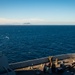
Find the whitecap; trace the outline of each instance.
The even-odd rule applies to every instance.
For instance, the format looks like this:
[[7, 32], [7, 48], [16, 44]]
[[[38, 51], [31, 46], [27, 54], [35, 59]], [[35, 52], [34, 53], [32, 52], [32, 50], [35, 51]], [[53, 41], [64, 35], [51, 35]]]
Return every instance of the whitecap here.
[[4, 37], [7, 39], [9, 39], [9, 37], [7, 36]]

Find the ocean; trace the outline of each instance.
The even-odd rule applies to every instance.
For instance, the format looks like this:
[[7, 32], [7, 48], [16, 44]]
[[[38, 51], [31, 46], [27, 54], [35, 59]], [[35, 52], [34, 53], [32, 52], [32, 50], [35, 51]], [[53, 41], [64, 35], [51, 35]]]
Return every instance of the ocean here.
[[27, 26], [11, 26], [7, 25], [9, 26], [0, 26], [0, 51], [2, 51], [8, 58], [9, 63], [12, 63], [22, 61], [34, 59], [38, 58], [45, 57], [53, 55], [57, 55], [69, 53], [75, 53], [75, 26], [69, 25], [64, 26], [66, 25], [59, 26], [61, 25], [55, 26], [41, 25], [37, 26], [39, 25]]

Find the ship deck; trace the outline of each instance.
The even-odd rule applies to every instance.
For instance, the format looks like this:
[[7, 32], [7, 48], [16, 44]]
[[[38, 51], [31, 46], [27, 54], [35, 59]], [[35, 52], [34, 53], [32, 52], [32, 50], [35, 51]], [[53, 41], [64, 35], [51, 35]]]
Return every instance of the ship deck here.
[[[55, 73], [54, 74], [52, 73], [44, 73], [43, 69], [45, 64], [46, 64], [50, 63], [48, 62], [46, 63], [45, 63], [33, 66], [29, 66], [24, 68], [17, 69], [15, 70], [16, 74], [17, 75], [60, 75]], [[74, 68], [75, 64], [74, 66], [72, 65], [75, 61], [75, 58], [68, 58], [70, 59], [59, 60], [57, 66], [56, 64], [56, 68], [60, 68], [60, 65], [63, 60], [65, 66], [71, 66], [71, 69], [69, 71], [73, 73], [75, 73], [75, 66]], [[67, 71], [67, 67], [66, 69], [63, 70]], [[54, 63], [56, 62], [54, 61], [53, 61]]]

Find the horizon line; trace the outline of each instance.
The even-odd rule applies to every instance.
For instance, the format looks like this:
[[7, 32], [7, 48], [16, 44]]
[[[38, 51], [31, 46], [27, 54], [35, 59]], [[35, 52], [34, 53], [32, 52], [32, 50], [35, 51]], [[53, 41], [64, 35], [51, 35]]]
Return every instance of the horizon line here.
[[0, 26], [75, 26], [75, 24], [52, 24], [54, 25], [50, 24], [33, 24], [27, 25], [21, 24], [23, 25], [19, 24], [2, 24], [4, 25], [0, 24]]

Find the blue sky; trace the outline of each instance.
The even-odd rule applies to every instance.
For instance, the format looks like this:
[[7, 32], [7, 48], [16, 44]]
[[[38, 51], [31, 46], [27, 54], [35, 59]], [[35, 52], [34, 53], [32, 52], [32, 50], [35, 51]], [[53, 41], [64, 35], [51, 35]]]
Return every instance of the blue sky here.
[[65, 24], [63, 25], [70, 24], [75, 25], [75, 0], [0, 0], [0, 24], [21, 24], [30, 22], [30, 23], [35, 25], [36, 24], [45, 24], [52, 25], [56, 24], [61, 25]]

